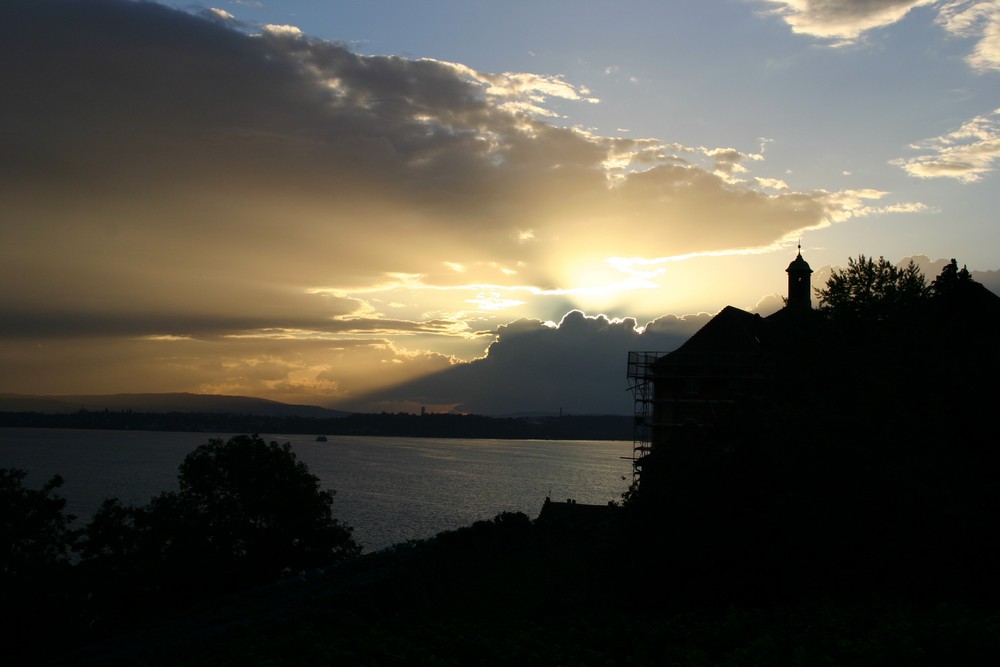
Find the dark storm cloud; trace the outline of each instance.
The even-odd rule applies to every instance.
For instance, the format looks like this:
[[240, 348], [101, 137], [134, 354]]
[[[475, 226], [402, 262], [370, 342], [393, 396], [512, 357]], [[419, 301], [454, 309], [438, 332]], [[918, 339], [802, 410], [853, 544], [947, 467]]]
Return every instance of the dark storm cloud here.
[[571, 311], [554, 327], [537, 320], [524, 319], [500, 326], [485, 358], [458, 365], [430, 376], [368, 396], [350, 404], [365, 409], [373, 409], [425, 405], [450, 407], [455, 410], [480, 414], [499, 414], [534, 411], [603, 414], [629, 414], [632, 409], [632, 399], [626, 390], [625, 372], [628, 352], [633, 350], [668, 351], [675, 349], [710, 319], [707, 315], [681, 318], [670, 316], [650, 322], [640, 334], [633, 319], [611, 320], [603, 316], [589, 317], [578, 311]]

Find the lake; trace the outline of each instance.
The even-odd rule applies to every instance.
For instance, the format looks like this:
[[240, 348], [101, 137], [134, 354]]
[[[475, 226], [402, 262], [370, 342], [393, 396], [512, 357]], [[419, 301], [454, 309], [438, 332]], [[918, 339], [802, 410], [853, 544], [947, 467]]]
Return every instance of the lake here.
[[[620, 500], [631, 478], [632, 441], [524, 440], [330, 436], [326, 442], [317, 442], [314, 436], [261, 434], [266, 441], [290, 442], [294, 452], [321, 481], [322, 487], [336, 490], [334, 516], [354, 527], [354, 538], [369, 552], [412, 539], [425, 538], [509, 511], [520, 511], [535, 519], [547, 495], [556, 501], [572, 498], [581, 503], [603, 504]], [[227, 439], [233, 434], [0, 428], [0, 468], [21, 468], [29, 471], [26, 486], [37, 489], [55, 473], [66, 479], [58, 494], [67, 499], [67, 511], [78, 516], [76, 526], [84, 525], [107, 497], [116, 497], [126, 504], [143, 504], [160, 491], [177, 490], [177, 468], [188, 453], [211, 438]]]

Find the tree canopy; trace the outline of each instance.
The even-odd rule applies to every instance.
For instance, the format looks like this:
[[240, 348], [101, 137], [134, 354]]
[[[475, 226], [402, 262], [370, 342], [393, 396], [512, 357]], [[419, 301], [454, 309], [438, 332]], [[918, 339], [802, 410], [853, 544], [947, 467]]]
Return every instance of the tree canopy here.
[[293, 453], [289, 444], [267, 443], [259, 437], [243, 435], [228, 440], [213, 439], [187, 456], [179, 470], [179, 499], [186, 518], [211, 538], [211, 549], [224, 559], [232, 558], [251, 570], [273, 575], [288, 570], [297, 572], [357, 554], [360, 550], [351, 537], [352, 530], [335, 519], [332, 513], [334, 491], [321, 489], [319, 480]]
[[912, 260], [904, 267], [896, 267], [882, 257], [875, 260], [862, 254], [857, 259], [849, 258], [847, 269], [834, 269], [824, 288], [816, 288], [820, 311], [832, 317], [881, 320], [888, 318], [929, 297], [931, 292], [924, 276]]
[[942, 270], [941, 274], [931, 283], [931, 290], [935, 296], [943, 296], [953, 293], [974, 282], [970, 273], [967, 268], [963, 265], [962, 269], [958, 269], [957, 260], [953, 258]]
[[141, 507], [122, 506], [116, 499], [107, 499], [86, 529], [82, 550], [85, 565], [154, 588], [174, 587], [191, 590], [230, 589], [325, 565], [356, 555], [362, 550], [351, 537], [352, 529], [334, 518], [332, 511], [334, 491], [321, 489], [319, 480], [293, 453], [289, 444], [266, 443], [260, 436], [240, 435], [225, 441], [214, 438], [188, 455], [178, 470], [179, 492], [163, 492]]
[[64, 513], [66, 501], [54, 492], [64, 483], [59, 475], [54, 476], [39, 489], [26, 488], [23, 484], [28, 472], [20, 469], [0, 469], [0, 583], [46, 573], [54, 567], [68, 565], [70, 552], [76, 535], [69, 525], [75, 517]]

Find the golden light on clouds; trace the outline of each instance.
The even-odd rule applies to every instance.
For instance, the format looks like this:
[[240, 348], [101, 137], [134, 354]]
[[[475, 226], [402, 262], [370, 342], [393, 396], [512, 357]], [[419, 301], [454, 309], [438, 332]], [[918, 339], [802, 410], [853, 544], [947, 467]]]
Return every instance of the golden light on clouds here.
[[526, 302], [520, 299], [504, 297], [499, 290], [480, 291], [474, 298], [465, 299], [464, 302], [475, 306], [476, 310], [484, 312], [489, 312], [506, 310], [518, 306], [524, 305]]
[[935, 4], [937, 0], [872, 0], [864, 2], [845, 2], [814, 0], [763, 0], [773, 6], [772, 12], [781, 16], [796, 32], [822, 38], [836, 40], [839, 45], [851, 43], [867, 31], [896, 23], [914, 9], [923, 6]]
[[[152, 3], [40, 1], [20, 4], [6, 23], [10, 58], [0, 75], [5, 95], [0, 190], [5, 218], [0, 249], [4, 391], [42, 392], [213, 391], [330, 404], [453, 368], [457, 362], [527, 346], [531, 336], [578, 341], [613, 335], [617, 345], [633, 344], [638, 331], [689, 332], [686, 320], [644, 327], [664, 314], [724, 307], [738, 287], [743, 304], [776, 290], [764, 262], [727, 283], [720, 260], [769, 253], [780, 268], [793, 238], [867, 217], [925, 211], [923, 203], [859, 181], [850, 187], [803, 187], [770, 160], [777, 140], [739, 139], [739, 130], [714, 145], [703, 137], [685, 143], [650, 136], [620, 137], [574, 121], [566, 110], [601, 108], [604, 93], [562, 74], [482, 70], [447, 60], [359, 54], [341, 43], [319, 39], [278, 18], [246, 26], [224, 9], [187, 14]], [[919, 144], [920, 156], [897, 163], [909, 175], [979, 181], [996, 167], [995, 113], [977, 116], [949, 134]], [[769, 2], [795, 31], [835, 39], [852, 39], [927, 3], [886, 1], [867, 3]], [[953, 9], [947, 23], [954, 33], [984, 30], [993, 15]], [[591, 67], [603, 79], [619, 70], [601, 62]], [[648, 320], [626, 326], [623, 312]], [[986, 63], [992, 48], [984, 36], [981, 58]]]
[[1000, 162], [1000, 108], [989, 114], [979, 116], [962, 124], [959, 128], [942, 136], [915, 143], [910, 148], [924, 154], [914, 158], [893, 160], [892, 163], [904, 169], [908, 174], [920, 178], [952, 178], [965, 183], [977, 182], [993, 171], [995, 163]]

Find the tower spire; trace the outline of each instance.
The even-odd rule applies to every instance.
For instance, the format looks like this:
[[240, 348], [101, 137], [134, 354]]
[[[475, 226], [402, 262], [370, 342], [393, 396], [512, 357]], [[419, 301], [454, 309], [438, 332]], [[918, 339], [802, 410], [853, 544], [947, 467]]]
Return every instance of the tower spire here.
[[798, 310], [806, 310], [811, 309], [811, 275], [812, 271], [807, 262], [801, 256], [801, 240], [799, 240], [797, 257], [791, 262], [786, 270], [788, 277], [788, 294], [786, 308]]

